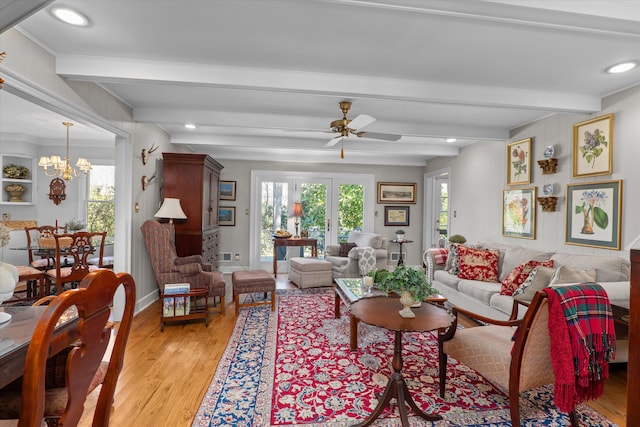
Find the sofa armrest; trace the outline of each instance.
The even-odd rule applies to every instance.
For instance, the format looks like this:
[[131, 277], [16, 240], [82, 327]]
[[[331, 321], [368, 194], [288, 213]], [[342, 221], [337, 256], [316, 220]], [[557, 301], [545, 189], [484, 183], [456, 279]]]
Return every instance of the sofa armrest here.
[[[442, 256], [443, 250], [440, 248], [430, 248], [425, 250], [423, 254], [423, 261], [426, 268], [426, 278], [429, 283], [432, 283], [434, 279], [434, 272], [437, 270], [444, 270], [445, 264], [437, 262], [436, 258]], [[445, 253], [445, 261], [448, 253], [447, 249], [444, 249]]]
[[188, 264], [195, 263], [202, 263], [202, 256], [200, 255], [188, 255], [190, 256], [180, 257], [176, 257], [174, 263], [176, 265]]
[[[491, 318], [484, 316], [478, 314], [461, 308], [456, 306], [452, 307], [452, 312], [456, 317], [458, 314], [462, 314], [471, 319], [477, 321], [488, 324], [502, 326], [519, 326], [523, 319], [510, 319], [505, 321]], [[516, 305], [514, 302], [514, 306]]]

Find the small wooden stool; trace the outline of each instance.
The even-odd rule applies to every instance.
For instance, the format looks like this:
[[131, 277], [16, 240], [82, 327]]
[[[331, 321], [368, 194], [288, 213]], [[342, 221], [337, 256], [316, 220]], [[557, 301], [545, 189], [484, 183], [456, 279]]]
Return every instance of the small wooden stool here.
[[[269, 273], [262, 270], [250, 270], [248, 271], [237, 271], [232, 273], [233, 292], [236, 309], [236, 317], [239, 313], [241, 306], [253, 306], [271, 304], [271, 310], [275, 311], [276, 298], [275, 285], [275, 278]], [[262, 301], [258, 302], [254, 301], [240, 305], [240, 295], [247, 293], [255, 293], [264, 292], [266, 298], [266, 292], [271, 292], [271, 301]]]

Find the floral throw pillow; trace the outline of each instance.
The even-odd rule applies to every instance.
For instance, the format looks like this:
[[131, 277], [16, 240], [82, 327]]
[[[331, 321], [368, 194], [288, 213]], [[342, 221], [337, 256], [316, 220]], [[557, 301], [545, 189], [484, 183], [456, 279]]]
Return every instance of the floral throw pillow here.
[[458, 277], [464, 279], [491, 282], [498, 282], [498, 274], [499, 250], [488, 250], [476, 249], [461, 245], [458, 248], [458, 256], [459, 270]]
[[459, 271], [458, 256], [458, 244], [450, 244], [449, 251], [446, 263], [445, 264], [445, 270], [449, 272], [449, 273], [453, 275], [457, 275]]
[[502, 281], [500, 294], [503, 295], [512, 296], [517, 289], [523, 284], [533, 270], [538, 266], [553, 267], [553, 260], [541, 261], [530, 260], [523, 263], [514, 268], [506, 278]]

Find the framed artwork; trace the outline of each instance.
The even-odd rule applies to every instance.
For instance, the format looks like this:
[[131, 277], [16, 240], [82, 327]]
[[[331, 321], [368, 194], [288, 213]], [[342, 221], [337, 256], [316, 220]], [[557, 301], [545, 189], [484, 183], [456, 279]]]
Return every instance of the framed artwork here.
[[219, 200], [225, 200], [236, 201], [236, 181], [219, 181]]
[[218, 206], [218, 224], [221, 226], [235, 226], [236, 218], [236, 207], [228, 207]]
[[408, 203], [416, 204], [416, 191], [417, 183], [396, 183], [378, 182], [378, 203], [388, 203], [390, 204], [397, 203], [401, 204]]
[[410, 206], [385, 206], [384, 226], [409, 226], [409, 216]]
[[503, 190], [503, 235], [509, 237], [532, 239], [536, 239], [536, 187], [529, 187], [527, 188]]
[[565, 241], [568, 244], [601, 248], [620, 250], [621, 242], [622, 180], [589, 183], [567, 184], [567, 199]]
[[573, 126], [573, 177], [583, 177], [603, 175], [608, 175], [612, 173], [613, 155], [613, 113], [603, 116], [578, 123]]
[[507, 144], [507, 186], [529, 184], [531, 181], [531, 138], [528, 138]]

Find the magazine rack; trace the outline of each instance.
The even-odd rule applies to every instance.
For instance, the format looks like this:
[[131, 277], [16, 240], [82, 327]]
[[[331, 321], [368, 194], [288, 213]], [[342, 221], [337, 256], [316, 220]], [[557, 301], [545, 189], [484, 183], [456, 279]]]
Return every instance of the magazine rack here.
[[[161, 331], [163, 331], [165, 324], [170, 323], [180, 322], [197, 319], [204, 319], [205, 324], [208, 328], [208, 315], [207, 304], [201, 304], [199, 307], [196, 300], [202, 298], [207, 298], [207, 288], [196, 288], [185, 293], [181, 293], [162, 295], [161, 320]], [[182, 300], [183, 302], [188, 300], [188, 312], [181, 314], [178, 302]], [[165, 298], [174, 300], [169, 304], [169, 311], [173, 313], [165, 316]]]

